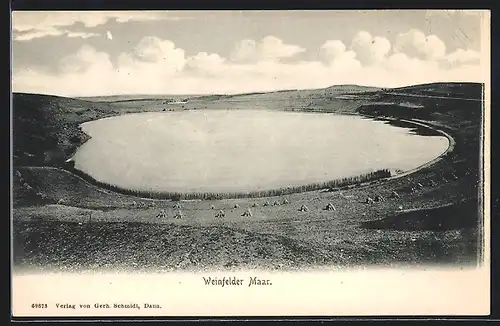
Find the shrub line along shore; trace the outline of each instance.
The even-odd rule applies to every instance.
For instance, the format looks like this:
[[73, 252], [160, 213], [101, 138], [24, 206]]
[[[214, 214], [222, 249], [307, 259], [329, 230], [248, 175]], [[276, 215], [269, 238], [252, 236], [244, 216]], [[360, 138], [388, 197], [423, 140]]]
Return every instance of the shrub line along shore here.
[[[71, 161], [72, 154], [65, 165], [59, 168], [69, 173], [76, 175], [92, 185], [117, 193], [143, 199], [168, 200], [178, 201], [179, 200], [213, 200], [270, 197], [294, 194], [325, 189], [329, 189], [333, 191], [351, 188], [386, 180], [398, 178], [412, 174], [420, 170], [431, 166], [440, 160], [446, 155], [453, 151], [455, 142], [452, 136], [442, 130], [424, 123], [411, 120], [385, 117], [380, 117], [363, 114], [358, 114], [359, 116], [378, 120], [403, 122], [412, 125], [429, 129], [438, 133], [446, 137], [449, 141], [449, 145], [446, 151], [436, 158], [416, 168], [397, 174], [393, 175], [389, 169], [382, 169], [375, 171], [354, 176], [346, 177], [333, 180], [302, 185], [285, 187], [274, 189], [243, 192], [161, 192], [150, 190], [137, 190], [124, 188], [114, 185], [99, 181], [86, 173], [74, 167], [74, 161]], [[90, 139], [90, 135], [88, 138], [80, 146]]]
[[355, 185], [391, 177], [391, 173], [388, 169], [384, 169], [355, 176], [347, 177], [323, 182], [266, 190], [242, 192], [163, 192], [128, 189], [102, 182], [97, 180], [78, 169], [70, 168], [65, 170], [78, 176], [90, 183], [95, 185], [121, 194], [128, 195], [140, 198], [164, 200], [194, 200], [198, 199], [205, 200], [237, 199], [246, 198], [253, 198], [272, 197], [319, 190], [327, 188], [334, 189], [340, 189]]

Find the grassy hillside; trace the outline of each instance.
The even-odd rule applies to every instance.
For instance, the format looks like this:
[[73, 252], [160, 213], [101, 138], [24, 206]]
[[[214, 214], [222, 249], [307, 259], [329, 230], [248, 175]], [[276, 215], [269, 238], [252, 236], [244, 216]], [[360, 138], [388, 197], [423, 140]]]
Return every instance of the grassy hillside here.
[[389, 89], [386, 91], [392, 92], [414, 94], [418, 95], [441, 96], [448, 96], [462, 98], [468, 98], [480, 100], [482, 96], [484, 85], [485, 84], [468, 82], [469, 83], [448, 82], [446, 83], [432, 83]]
[[[37, 204], [49, 204], [56, 203], [61, 200], [65, 203], [69, 203], [76, 206], [99, 207], [101, 208], [122, 206], [128, 207], [134, 198], [102, 189], [87, 182], [81, 178], [67, 171], [52, 167], [16, 167], [14, 175], [14, 206], [23, 206]], [[89, 201], [93, 203], [90, 205], [85, 205]], [[30, 186], [23, 186], [25, 184]]]
[[57, 166], [63, 164], [66, 158], [89, 138], [77, 127], [81, 123], [117, 114], [112, 105], [104, 103], [97, 103], [81, 100], [47, 95], [14, 93], [13, 98], [13, 156], [14, 165], [48, 165]]

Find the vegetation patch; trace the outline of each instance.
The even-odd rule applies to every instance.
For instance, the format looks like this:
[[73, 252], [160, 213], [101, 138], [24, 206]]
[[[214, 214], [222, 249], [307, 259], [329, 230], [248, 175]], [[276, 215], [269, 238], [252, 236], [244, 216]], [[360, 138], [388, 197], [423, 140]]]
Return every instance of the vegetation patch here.
[[351, 185], [359, 185], [366, 182], [391, 177], [391, 171], [388, 169], [383, 169], [355, 176], [348, 177], [322, 182], [296, 186], [292, 186], [269, 190], [254, 191], [246, 192], [192, 192], [188, 193], [176, 192], [159, 192], [128, 189], [96, 180], [87, 174], [79, 170], [71, 167], [73, 165], [67, 165], [66, 169], [92, 184], [119, 193], [126, 195], [144, 198], [168, 200], [193, 200], [197, 199], [206, 200], [215, 200], [237, 198], [250, 198], [269, 197], [287, 195], [291, 194], [324, 189], [339, 189]]

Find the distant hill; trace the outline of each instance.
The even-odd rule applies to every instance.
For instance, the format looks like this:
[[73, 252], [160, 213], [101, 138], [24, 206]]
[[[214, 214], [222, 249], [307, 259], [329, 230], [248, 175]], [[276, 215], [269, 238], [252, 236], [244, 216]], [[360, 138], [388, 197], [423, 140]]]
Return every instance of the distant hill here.
[[135, 94], [133, 95], [116, 95], [104, 96], [82, 97], [76, 97], [79, 99], [96, 102], [116, 102], [129, 101], [152, 100], [180, 100], [193, 97], [200, 96], [202, 95], [145, 95]]
[[335, 86], [331, 86], [324, 89], [326, 92], [335, 93], [353, 93], [368, 92], [372, 92], [380, 90], [382, 88], [376, 87], [365, 86], [353, 85], [333, 85]]
[[274, 91], [269, 91], [229, 94], [185, 94], [181, 95], [169, 94], [159, 94], [147, 95], [141, 94], [119, 95], [81, 97], [74, 97], [78, 99], [95, 102], [111, 102], [130, 101], [153, 100], [180, 100], [184, 99], [201, 100], [205, 100], [246, 97], [252, 96], [263, 95], [267, 97], [274, 96], [283, 96], [295, 94], [319, 94], [323, 95], [344, 94], [355, 94], [359, 93], [383, 91], [396, 92], [407, 92], [433, 94], [440, 95], [453, 94], [456, 96], [471, 94], [469, 95], [477, 95], [479, 91], [485, 84], [470, 82], [438, 82], [436, 83], [431, 83], [391, 88], [385, 88], [350, 84], [340, 85], [333, 85], [325, 88], [311, 89], [289, 89]]
[[319, 99], [333, 99], [333, 97], [345, 94], [354, 94], [358, 95], [362, 93], [372, 93], [381, 89], [380, 88], [352, 85], [337, 85], [331, 87], [316, 89], [304, 89], [284, 90], [268, 92], [258, 92], [237, 94], [225, 95], [210, 95], [202, 96], [190, 99], [190, 101], [200, 101], [210, 99], [210, 100], [215, 99], [219, 101], [238, 102], [255, 100], [262, 101], [299, 101]]
[[187, 99], [196, 101], [219, 100], [234, 98], [246, 98], [258, 96], [269, 97], [283, 98], [295, 95], [295, 94], [304, 95], [319, 95], [321, 96], [337, 94], [350, 94], [357, 93], [378, 91], [381, 88], [355, 85], [337, 85], [319, 89], [305, 89], [301, 90], [295, 89], [264, 92], [257, 92], [230, 94], [196, 94], [174, 95], [165, 94], [151, 95], [143, 95], [139, 94], [133, 95], [115, 95], [105, 96], [83, 97], [76, 97], [79, 99], [96, 102], [114, 102], [137, 101], [154, 101], [177, 100]]

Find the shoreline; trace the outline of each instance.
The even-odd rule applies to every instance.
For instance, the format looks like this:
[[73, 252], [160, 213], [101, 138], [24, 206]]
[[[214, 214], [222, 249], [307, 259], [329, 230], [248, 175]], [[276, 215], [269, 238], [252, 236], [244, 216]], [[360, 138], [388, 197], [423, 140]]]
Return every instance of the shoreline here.
[[391, 180], [410, 175], [423, 169], [427, 167], [430, 167], [441, 160], [444, 157], [452, 152], [456, 146], [456, 142], [454, 138], [448, 133], [441, 129], [439, 129], [434, 126], [425, 123], [420, 121], [416, 121], [405, 119], [401, 119], [386, 117], [382, 118], [377, 118], [378, 120], [391, 121], [403, 121], [403, 122], [420, 126], [437, 132], [439, 133], [448, 139], [448, 146], [445, 151], [435, 158], [419, 166], [396, 175], [387, 179]]
[[[58, 169], [81, 179], [86, 183], [98, 189], [103, 192], [110, 192], [136, 199], [147, 200], [167, 201], [212, 200], [218, 201], [223, 200], [253, 198], [269, 198], [315, 191], [321, 191], [327, 189], [333, 192], [347, 189], [358, 188], [374, 184], [404, 177], [415, 173], [421, 170], [432, 166], [454, 150], [456, 142], [452, 136], [446, 132], [436, 127], [420, 121], [414, 121], [410, 119], [402, 119], [387, 117], [372, 116], [370, 115], [357, 113], [348, 115], [380, 121], [401, 121], [405, 123], [434, 131], [440, 134], [448, 139], [448, 146], [446, 150], [435, 158], [415, 168], [394, 175], [373, 177], [369, 177], [365, 180], [346, 182], [340, 185], [335, 186], [335, 183], [339, 183], [346, 179], [353, 179], [366, 176], [370, 173], [359, 174], [355, 176], [340, 178], [333, 180], [326, 180], [320, 183], [311, 183], [297, 186], [256, 191], [242, 192], [201, 192], [197, 193], [169, 192], [158, 192], [139, 190], [130, 190], [96, 180], [96, 179], [84, 172], [68, 165], [75, 162], [72, 159], [81, 146], [91, 139], [91, 136], [85, 133], [81, 128], [82, 124], [78, 125], [81, 131], [89, 137], [77, 147], [70, 157], [66, 159], [66, 164], [62, 166], [44, 166], [46, 167]], [[293, 112], [306, 113], [318, 113], [340, 115], [347, 115], [342, 113], [328, 112], [311, 112], [308, 110], [298, 109]], [[154, 113], [165, 113], [163, 112], [136, 112], [116, 115], [121, 116], [131, 114]], [[98, 119], [87, 121], [85, 123], [114, 117], [116, 116], [109, 116]], [[31, 168], [37, 166], [18, 166], [21, 168]], [[291, 112], [287, 109], [282, 109], [283, 112]], [[373, 173], [378, 173], [383, 170], [374, 171]], [[143, 194], [149, 194], [149, 196], [143, 196]], [[332, 186], [328, 185], [330, 182]]]

